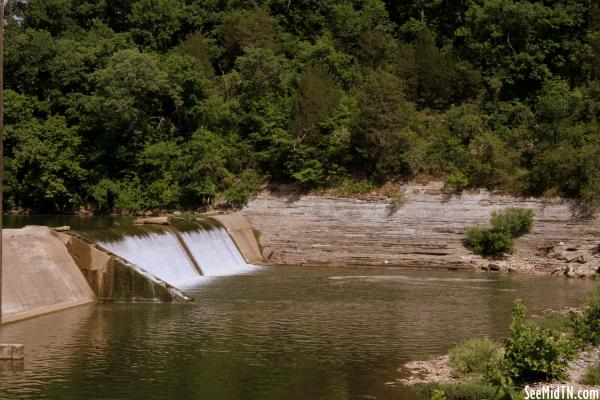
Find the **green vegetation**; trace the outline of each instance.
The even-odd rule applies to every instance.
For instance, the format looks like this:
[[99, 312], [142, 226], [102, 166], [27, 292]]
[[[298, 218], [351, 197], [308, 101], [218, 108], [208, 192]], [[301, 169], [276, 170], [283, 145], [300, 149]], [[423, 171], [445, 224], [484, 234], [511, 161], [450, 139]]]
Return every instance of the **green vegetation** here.
[[[509, 328], [511, 334], [504, 340], [502, 348], [490, 339], [475, 339], [467, 341], [450, 351], [450, 362], [454, 374], [470, 379], [460, 384], [445, 384], [433, 383], [420, 385], [418, 389], [432, 399], [443, 400], [482, 399], [480, 398], [516, 400], [524, 398], [523, 393], [514, 387], [514, 383], [521, 385], [531, 383], [564, 379], [569, 361], [582, 349], [589, 345], [598, 345], [600, 341], [600, 285], [590, 292], [581, 313], [572, 312], [568, 314], [556, 312], [548, 313], [543, 318], [526, 319], [527, 310], [520, 300], [516, 300], [513, 307], [512, 323]], [[596, 363], [588, 367], [583, 382], [589, 385], [600, 385], [600, 363]], [[473, 377], [482, 379], [474, 382]]]
[[[205, 2], [194, 0], [136, 0], [117, 2], [81, 0], [8, 0], [5, 59], [6, 90], [6, 208], [31, 208], [39, 212], [68, 212], [83, 206], [102, 212], [134, 212], [151, 208], [184, 209], [239, 205], [268, 181], [295, 182], [307, 188], [337, 187], [347, 182], [368, 182], [362, 187], [345, 184], [349, 193], [369, 191], [367, 187], [416, 178], [445, 180], [447, 189], [455, 193], [470, 187], [482, 187], [522, 195], [559, 195], [576, 199], [588, 209], [600, 205], [600, 9], [596, 2], [487, 0], [454, 2], [426, 1], [357, 0], [292, 2], [280, 0]], [[503, 251], [510, 247], [506, 235], [477, 233], [483, 242], [501, 243], [488, 250]]]
[[516, 208], [508, 208], [500, 212], [493, 212], [490, 222], [494, 230], [508, 233], [512, 237], [518, 237], [530, 232], [533, 225], [533, 218], [534, 214], [532, 209]]
[[498, 361], [501, 344], [488, 338], [476, 338], [465, 341], [449, 351], [450, 365], [452, 369], [452, 373], [457, 376], [464, 376], [474, 374], [482, 375], [486, 373], [491, 366]]
[[445, 184], [445, 188], [449, 190], [454, 191], [460, 192], [467, 187], [469, 182], [467, 177], [463, 173], [459, 172], [453, 172], [447, 176]]
[[424, 395], [429, 397], [433, 400], [469, 400], [496, 399], [496, 388], [489, 384], [483, 383], [446, 384], [436, 383], [429, 383], [427, 384], [418, 385], [417, 389]]
[[575, 336], [585, 344], [590, 344], [595, 346], [600, 344], [600, 286], [597, 286], [588, 296], [586, 304], [583, 307], [581, 313], [576, 313], [574, 312], [570, 314], [571, 322], [571, 326]]
[[562, 333], [572, 333], [571, 319], [569, 314], [564, 313], [560, 312], [552, 312], [545, 314], [543, 317], [532, 320], [543, 329], [548, 329], [555, 330]]
[[467, 235], [465, 243], [471, 250], [477, 254], [486, 255], [495, 255], [503, 253], [509, 253], [513, 251], [514, 241], [509, 233], [495, 230], [493, 229], [471, 228], [467, 230]]
[[500, 372], [505, 376], [509, 377], [516, 382], [535, 382], [563, 378], [569, 360], [574, 356], [578, 346], [578, 342], [573, 340], [569, 337], [563, 337], [558, 330], [542, 328], [534, 322], [525, 319], [526, 309], [522, 302], [515, 301], [513, 312], [513, 318], [510, 328], [510, 334], [504, 343], [504, 354], [500, 366]]
[[[450, 362], [454, 373], [467, 379], [458, 384], [445, 384], [433, 383], [421, 385], [417, 388], [432, 399], [443, 400], [479, 399], [484, 398], [499, 400], [517, 400], [525, 398], [515, 384], [521, 385], [564, 378], [568, 364], [582, 347], [584, 342], [578, 338], [573, 329], [572, 319], [583, 318], [597, 325], [600, 318], [593, 320], [593, 312], [586, 317], [579, 317], [575, 314], [568, 315], [556, 312], [534, 320], [526, 319], [527, 310], [520, 300], [514, 300], [512, 322], [509, 328], [510, 334], [501, 345], [488, 339], [472, 339], [450, 350]], [[590, 384], [600, 384], [600, 364], [590, 366], [586, 375], [586, 382]], [[591, 293], [587, 308], [594, 307], [589, 304], [600, 304], [600, 286]]]
[[501, 212], [494, 212], [490, 220], [492, 228], [486, 229], [477, 227], [469, 228], [466, 235], [465, 244], [468, 247], [475, 253], [483, 255], [495, 255], [512, 252], [514, 245], [514, 238], [530, 232], [533, 224], [533, 210], [529, 209], [509, 208]]
[[584, 383], [588, 385], [600, 385], [600, 363], [597, 362], [597, 363], [590, 365], [587, 369], [584, 377], [583, 382]]

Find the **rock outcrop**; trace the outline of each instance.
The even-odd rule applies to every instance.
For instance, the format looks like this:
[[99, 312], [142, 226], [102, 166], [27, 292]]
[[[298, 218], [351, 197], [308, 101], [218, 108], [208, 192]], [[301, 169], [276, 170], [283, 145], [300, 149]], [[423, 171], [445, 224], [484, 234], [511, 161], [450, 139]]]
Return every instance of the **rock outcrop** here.
[[[468, 192], [458, 195], [444, 193], [441, 182], [426, 185], [412, 184], [402, 187], [404, 202], [400, 205], [394, 205], [385, 197], [344, 198], [325, 196], [304, 195], [291, 191], [279, 191], [265, 192], [249, 202], [242, 212], [261, 235], [260, 242], [266, 262], [277, 264], [313, 265], [362, 265], [438, 267], [524, 272], [535, 272], [583, 275], [596, 273], [598, 266], [600, 238], [600, 218], [583, 220], [577, 217], [578, 209], [575, 204], [559, 199], [517, 198], [492, 194], [486, 191]], [[473, 254], [463, 246], [465, 231], [470, 226], [487, 226], [491, 213], [509, 207], [533, 208], [535, 212], [533, 232], [518, 239], [515, 253], [504, 260], [488, 260]]]

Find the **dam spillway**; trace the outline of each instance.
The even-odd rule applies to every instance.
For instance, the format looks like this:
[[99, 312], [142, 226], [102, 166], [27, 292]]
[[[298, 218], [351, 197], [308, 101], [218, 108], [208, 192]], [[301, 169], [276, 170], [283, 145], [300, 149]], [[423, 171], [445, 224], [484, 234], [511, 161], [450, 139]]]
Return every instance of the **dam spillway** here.
[[181, 220], [172, 220], [170, 226], [148, 225], [109, 228], [78, 232], [83, 236], [118, 256], [140, 267], [151, 274], [175, 287], [186, 286], [199, 281], [202, 276], [222, 276], [238, 274], [252, 270], [254, 266], [247, 263], [227, 231], [218, 221], [208, 218], [199, 218], [195, 221]]
[[239, 274], [250, 270], [254, 267], [246, 263], [239, 250], [225, 228], [217, 221], [205, 219], [206, 220], [198, 220], [190, 224], [181, 224], [175, 221], [174, 226], [180, 233], [180, 237], [184, 244], [189, 250], [190, 254], [197, 262], [205, 276], [223, 276]]

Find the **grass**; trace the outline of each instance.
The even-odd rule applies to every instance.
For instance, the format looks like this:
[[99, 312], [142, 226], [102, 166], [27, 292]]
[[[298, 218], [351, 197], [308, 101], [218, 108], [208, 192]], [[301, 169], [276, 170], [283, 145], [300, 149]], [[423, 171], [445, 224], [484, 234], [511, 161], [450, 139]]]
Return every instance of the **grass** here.
[[571, 331], [570, 320], [569, 315], [565, 313], [557, 312], [550, 312], [541, 317], [535, 319], [534, 322], [542, 328], [547, 329], [553, 329], [558, 331], [562, 333], [567, 333]]
[[584, 381], [583, 382], [588, 385], [600, 385], [600, 362], [597, 362], [597, 363], [590, 365], [587, 369], [584, 377]]
[[465, 341], [449, 351], [450, 365], [453, 375], [458, 376], [477, 375], [481, 375], [485, 374], [489, 366], [496, 361], [497, 361], [501, 347], [500, 343], [487, 338], [476, 338]]
[[443, 392], [446, 400], [472, 400], [493, 399], [497, 390], [491, 385], [479, 382], [475, 382], [471, 383], [455, 384], [433, 383], [418, 384], [416, 388], [421, 394], [429, 398], [437, 391], [439, 392]]

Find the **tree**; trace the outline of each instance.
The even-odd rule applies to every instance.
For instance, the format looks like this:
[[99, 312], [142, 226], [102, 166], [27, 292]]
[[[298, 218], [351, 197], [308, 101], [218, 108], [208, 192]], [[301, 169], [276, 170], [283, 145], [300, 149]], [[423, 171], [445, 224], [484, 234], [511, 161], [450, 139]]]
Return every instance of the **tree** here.
[[319, 133], [321, 124], [338, 101], [338, 89], [328, 73], [320, 69], [314, 69], [312, 68], [305, 71], [301, 74], [295, 94], [292, 101], [292, 115], [290, 128], [296, 137], [297, 145], [305, 143], [314, 143]]
[[400, 79], [390, 73], [382, 71], [377, 71], [368, 77], [359, 99], [358, 110], [352, 130], [353, 144], [357, 152], [358, 159], [362, 160], [369, 172], [382, 179], [403, 177], [409, 175], [414, 167], [410, 155], [417, 139], [415, 133], [411, 128], [415, 118], [415, 109], [413, 104], [406, 100], [403, 92], [404, 86]]
[[128, 23], [130, 27], [130, 31], [136, 42], [143, 47], [155, 50], [166, 50], [179, 42], [182, 35], [182, 25], [186, 9], [185, 4], [183, 0], [139, 0], [132, 4], [131, 11], [128, 15]]
[[225, 61], [230, 67], [234, 62], [243, 52], [247, 47], [260, 48], [265, 49], [277, 53], [279, 46], [277, 39], [275, 27], [276, 24], [273, 18], [261, 8], [254, 8], [254, 9], [239, 11], [234, 11], [225, 15], [221, 26], [219, 30], [219, 38], [225, 50]]
[[85, 182], [86, 172], [81, 166], [83, 155], [80, 148], [81, 138], [77, 136], [75, 128], [67, 126], [64, 117], [58, 116], [52, 116], [44, 120], [31, 119], [9, 127], [6, 132], [6, 143], [10, 150], [6, 157], [6, 182], [8, 195], [6, 201], [12, 207], [35, 205], [37, 211], [57, 210], [70, 211], [80, 200], [78, 191], [80, 186]]

